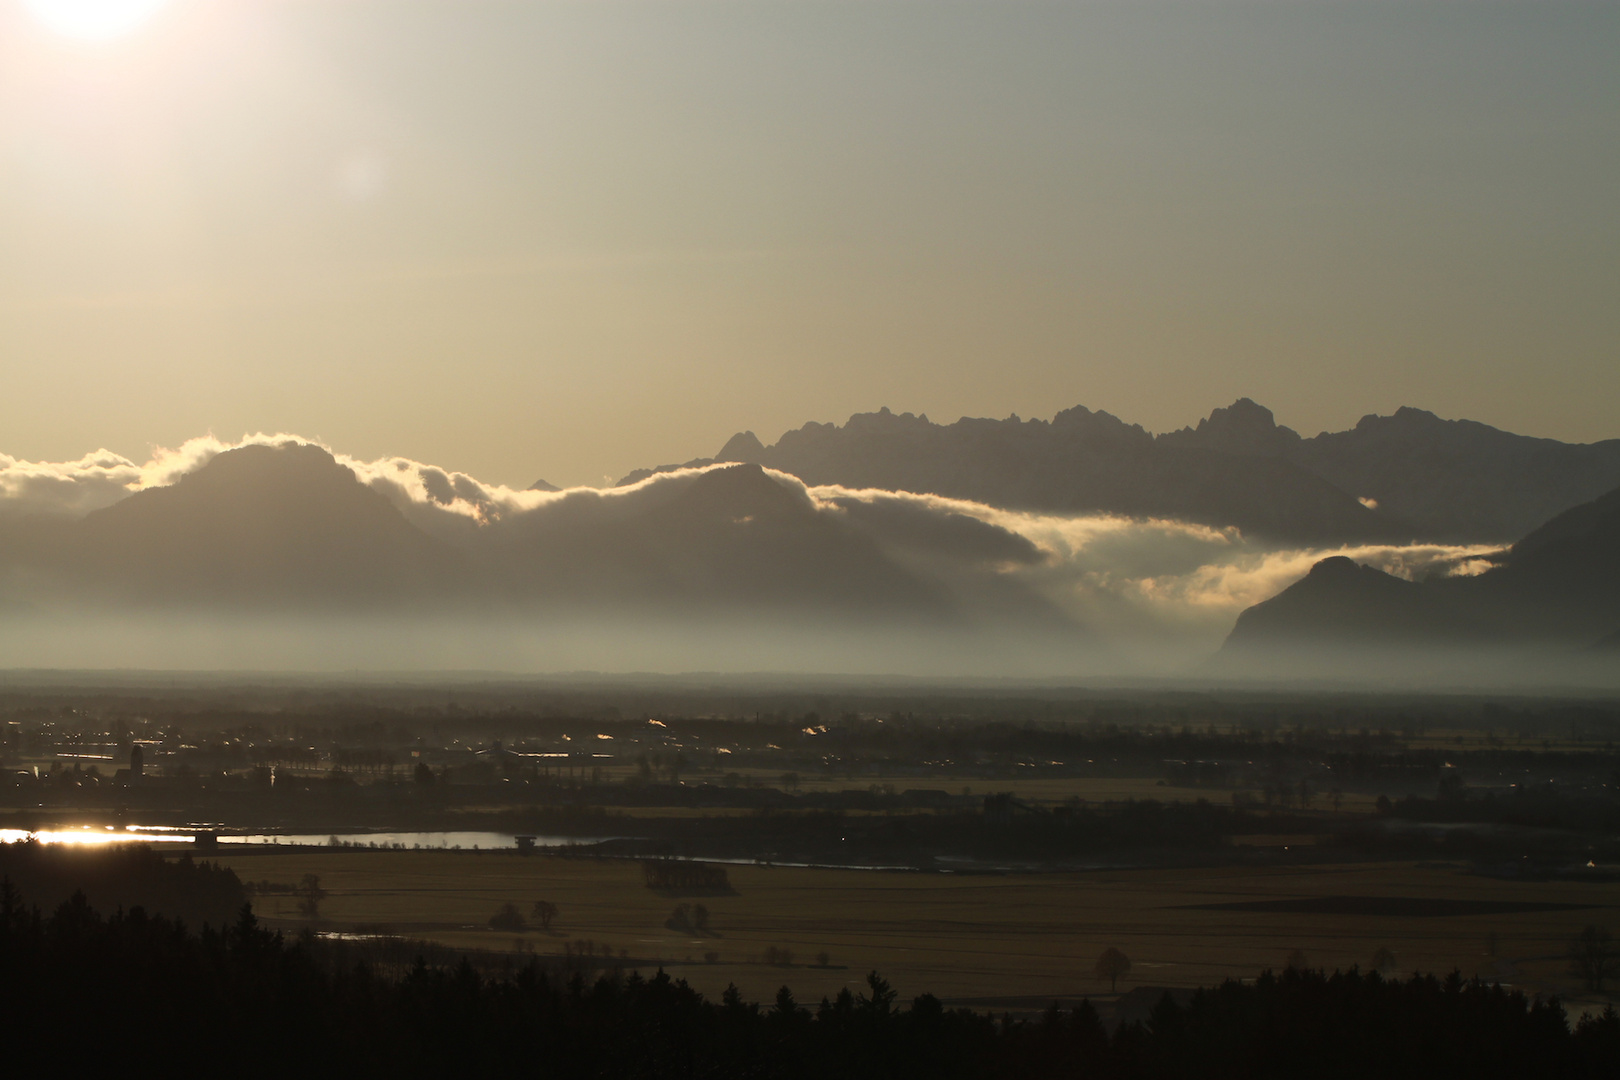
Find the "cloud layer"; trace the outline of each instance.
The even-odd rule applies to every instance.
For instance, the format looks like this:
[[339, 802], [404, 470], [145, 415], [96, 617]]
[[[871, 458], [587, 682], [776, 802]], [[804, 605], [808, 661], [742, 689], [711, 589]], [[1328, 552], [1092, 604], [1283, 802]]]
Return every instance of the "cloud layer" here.
[[1271, 597], [1305, 575], [1321, 559], [1340, 554], [1410, 580], [1436, 573], [1477, 573], [1487, 565], [1478, 558], [1493, 548], [1428, 544], [1297, 548], [1269, 546], [1253, 541], [1234, 528], [1218, 529], [1182, 521], [1102, 515], [1067, 516], [1018, 512], [937, 496], [816, 486], [809, 494], [830, 504], [902, 502], [924, 507], [941, 519], [955, 516], [979, 521], [1027, 542], [1042, 557], [1006, 564], [1003, 571], [1028, 582], [1077, 618], [1127, 638], [1216, 639], [1225, 634], [1243, 609]]
[[[1258, 543], [1238, 532], [1171, 520], [1022, 513], [940, 496], [827, 486], [807, 487], [791, 475], [770, 474], [807, 505], [868, 535], [894, 558], [931, 577], [997, 580], [1029, 589], [1121, 649], [1192, 659], [1215, 648], [1243, 609], [1280, 592], [1327, 555], [1343, 555], [1410, 579], [1434, 573], [1478, 573], [1488, 549], [1437, 545], [1283, 548]], [[618, 489], [578, 488], [555, 492], [517, 490], [401, 457], [364, 461], [333, 451], [336, 458], [430, 535], [464, 545], [511, 528], [544, 527], [580, 515], [598, 517], [672, 496], [709, 469], [678, 470]], [[192, 439], [176, 449], [159, 449], [143, 464], [103, 450], [66, 463], [31, 462], [0, 455], [0, 516], [41, 515], [80, 516], [111, 505], [137, 491], [172, 484], [226, 450], [248, 445], [313, 444], [300, 436], [256, 434], [230, 444], [211, 436]]]

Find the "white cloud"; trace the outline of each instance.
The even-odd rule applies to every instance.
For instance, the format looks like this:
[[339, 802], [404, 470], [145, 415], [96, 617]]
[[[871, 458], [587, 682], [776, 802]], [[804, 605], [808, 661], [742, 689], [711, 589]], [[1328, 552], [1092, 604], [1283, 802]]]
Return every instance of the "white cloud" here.
[[[142, 488], [166, 486], [200, 466], [229, 446], [210, 436], [190, 440], [177, 450], [159, 448], [148, 461], [141, 465], [103, 448], [74, 461], [53, 463], [28, 461], [0, 454], [0, 514], [62, 514], [78, 516], [115, 503]], [[285, 437], [256, 436], [252, 441], [285, 441]]]
[[[1433, 573], [1481, 573], [1489, 548], [1435, 545], [1279, 548], [1256, 543], [1238, 531], [1164, 519], [1138, 519], [1106, 514], [1066, 515], [1007, 511], [960, 499], [834, 486], [807, 487], [791, 475], [771, 473], [780, 482], [803, 492], [809, 506], [850, 519], [880, 540], [934, 557], [936, 569], [996, 573], [1023, 583], [1098, 630], [1121, 639], [1172, 641], [1201, 648], [1217, 643], [1243, 609], [1288, 587], [1322, 558], [1339, 554], [1410, 579]], [[493, 525], [556, 513], [613, 513], [672, 496], [709, 468], [674, 470], [619, 489], [576, 488], [558, 492], [516, 490], [398, 456], [365, 461], [333, 452], [364, 483], [386, 496], [420, 527], [446, 538], [468, 538]], [[70, 463], [29, 462], [0, 455], [0, 514], [41, 513], [81, 515], [116, 502], [134, 492], [173, 483], [222, 452], [240, 446], [314, 442], [298, 436], [260, 433], [230, 443], [205, 435], [171, 449], [159, 448], [142, 464], [102, 449]], [[854, 515], [856, 503], [886, 512]], [[985, 525], [963, 529], [964, 519]]]
[[1044, 563], [1006, 567], [1004, 572], [1025, 580], [1080, 619], [1118, 635], [1215, 639], [1225, 634], [1242, 610], [1276, 594], [1304, 576], [1319, 560], [1340, 554], [1409, 580], [1432, 574], [1478, 573], [1488, 565], [1477, 559], [1495, 547], [1423, 544], [1350, 546], [1329, 548], [1280, 548], [1250, 540], [1238, 530], [1163, 519], [1138, 519], [1115, 515], [1056, 515], [1003, 510], [963, 500], [935, 496], [820, 486], [809, 489], [812, 497], [830, 505], [842, 500], [910, 500], [940, 513], [970, 516], [1025, 538], [1047, 554]]

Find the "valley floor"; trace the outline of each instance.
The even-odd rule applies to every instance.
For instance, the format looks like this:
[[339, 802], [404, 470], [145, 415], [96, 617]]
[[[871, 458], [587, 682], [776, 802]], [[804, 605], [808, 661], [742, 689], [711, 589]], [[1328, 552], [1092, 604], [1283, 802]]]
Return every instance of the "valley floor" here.
[[[677, 896], [646, 888], [640, 863], [629, 860], [490, 852], [224, 849], [218, 857], [248, 883], [290, 884], [314, 873], [327, 893], [314, 926], [323, 932], [384, 932], [461, 947], [559, 956], [589, 943], [597, 956], [610, 949], [611, 965], [650, 971], [661, 966], [711, 996], [735, 982], [747, 1000], [769, 1000], [784, 983], [804, 1002], [863, 986], [867, 971], [881, 971], [904, 997], [930, 992], [957, 1004], [1017, 1011], [1042, 1009], [1051, 1002], [1112, 996], [1092, 970], [1101, 951], [1116, 946], [1133, 961], [1118, 993], [1142, 986], [1189, 988], [1285, 967], [1297, 949], [1310, 967], [1368, 969], [1380, 948], [1394, 953], [1396, 973], [1452, 971], [1563, 999], [1572, 1016], [1601, 1008], [1608, 999], [1584, 992], [1563, 958], [1570, 938], [1588, 924], [1620, 927], [1620, 882], [1512, 882], [1470, 874], [1462, 864], [1408, 862], [1141, 869], [1066, 873], [993, 875], [730, 866], [731, 895]], [[493, 930], [488, 919], [506, 902], [526, 915], [542, 899], [558, 911], [550, 932]], [[262, 893], [254, 905], [269, 926], [295, 932], [309, 925], [286, 894]], [[677, 904], [705, 905], [710, 929], [702, 937], [665, 928]]]

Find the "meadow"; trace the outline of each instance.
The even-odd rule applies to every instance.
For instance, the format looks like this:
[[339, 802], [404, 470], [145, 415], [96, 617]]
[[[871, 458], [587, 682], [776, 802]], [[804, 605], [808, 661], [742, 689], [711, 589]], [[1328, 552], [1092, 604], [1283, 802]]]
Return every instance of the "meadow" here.
[[[729, 895], [673, 896], [646, 888], [640, 863], [627, 860], [488, 852], [299, 849], [295, 851], [227, 851], [219, 857], [245, 881], [289, 884], [315, 873], [327, 892], [314, 927], [332, 932], [383, 931], [457, 946], [559, 955], [589, 943], [592, 952], [610, 951], [616, 963], [645, 970], [662, 966], [711, 995], [734, 983], [748, 999], [767, 1000], [786, 983], [802, 1001], [861, 987], [867, 971], [878, 969], [906, 996], [929, 992], [959, 1004], [1018, 1011], [1110, 992], [1093, 971], [1097, 956], [1108, 947], [1120, 948], [1133, 963], [1118, 992], [1141, 986], [1192, 987], [1284, 967], [1298, 953], [1311, 967], [1368, 969], [1379, 949], [1394, 953], [1393, 973], [1458, 971], [1567, 1000], [1572, 1012], [1601, 1007], [1604, 1000], [1582, 991], [1563, 957], [1569, 939], [1587, 924], [1620, 927], [1620, 883], [1507, 881], [1470, 874], [1459, 864], [1367, 863], [1119, 869], [1066, 873], [984, 875], [730, 865]], [[526, 914], [542, 899], [558, 909], [549, 932], [492, 930], [488, 918], [508, 902]], [[295, 931], [309, 925], [286, 895], [266, 894], [255, 905], [269, 926]], [[680, 903], [706, 906], [709, 930], [699, 935], [665, 927]]]

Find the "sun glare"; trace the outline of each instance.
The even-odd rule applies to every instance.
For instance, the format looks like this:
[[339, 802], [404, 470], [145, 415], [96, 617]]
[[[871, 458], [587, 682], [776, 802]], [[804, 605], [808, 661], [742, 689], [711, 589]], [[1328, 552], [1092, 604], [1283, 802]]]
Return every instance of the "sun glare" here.
[[82, 41], [107, 41], [133, 31], [167, 5], [170, 0], [23, 0], [24, 6], [39, 22], [57, 33]]

